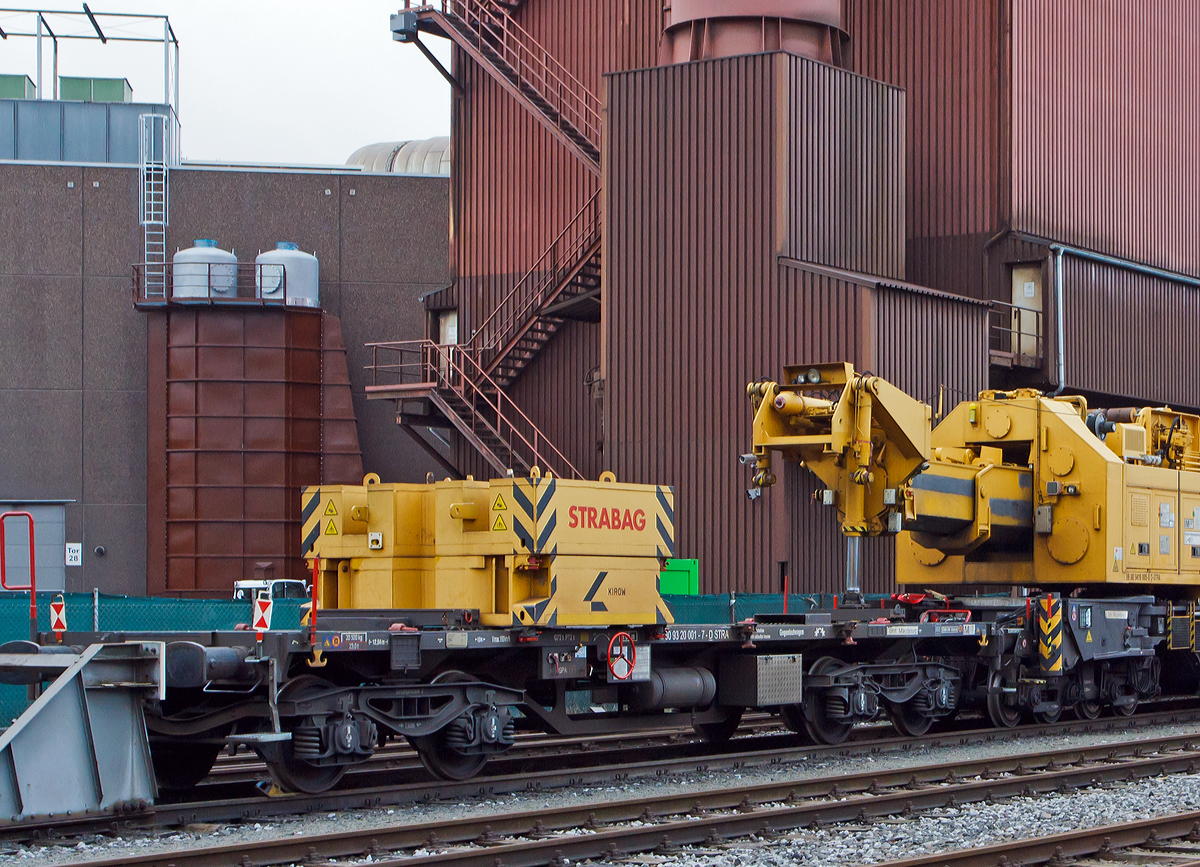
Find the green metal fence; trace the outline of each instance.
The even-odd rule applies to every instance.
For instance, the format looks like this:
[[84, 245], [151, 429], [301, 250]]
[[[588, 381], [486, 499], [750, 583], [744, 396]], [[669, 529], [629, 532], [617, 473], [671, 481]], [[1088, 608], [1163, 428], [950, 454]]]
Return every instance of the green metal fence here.
[[[67, 625], [70, 631], [139, 632], [202, 632], [232, 630], [239, 624], [249, 624], [251, 616], [250, 604], [246, 601], [132, 597], [101, 594], [63, 593], [66, 609]], [[782, 594], [746, 594], [734, 595], [731, 611], [730, 594], [694, 596], [690, 595], [664, 595], [677, 623], [693, 624], [740, 621], [758, 614], [776, 614], [784, 611]], [[29, 637], [29, 593], [13, 593], [0, 596], [0, 643]], [[25, 687], [0, 686], [0, 730], [25, 709], [27, 702]], [[304, 600], [279, 598], [274, 605], [271, 625], [277, 629], [299, 628]], [[789, 613], [800, 613], [814, 607], [833, 607], [835, 596], [828, 594], [789, 595], [787, 605]], [[38, 593], [39, 631], [49, 631], [50, 602], [60, 594]], [[878, 606], [885, 596], [867, 596], [868, 606]]]
[[[731, 594], [690, 596], [686, 595], [664, 595], [677, 623], [689, 624], [722, 623], [741, 621], [759, 614], [784, 614], [784, 599], [782, 594], [739, 593], [733, 596], [732, 612], [730, 607]], [[833, 594], [790, 594], [787, 599], [787, 614], [800, 613], [815, 608], [835, 608], [837, 596]], [[872, 594], [864, 596], [864, 602], [869, 608], [878, 607], [890, 597], [879, 594]]]
[[[250, 624], [251, 604], [247, 601], [132, 597], [103, 594], [68, 593], [63, 595], [66, 608], [67, 627], [70, 631], [149, 632], [213, 631], [234, 629], [238, 624]], [[0, 597], [0, 643], [29, 638], [29, 593], [8, 593]], [[28, 706], [26, 687], [0, 686], [0, 730]], [[272, 615], [272, 626], [277, 629], [298, 628], [305, 600], [293, 599], [275, 599]], [[61, 594], [38, 592], [38, 630], [45, 632], [50, 628], [50, 602]]]

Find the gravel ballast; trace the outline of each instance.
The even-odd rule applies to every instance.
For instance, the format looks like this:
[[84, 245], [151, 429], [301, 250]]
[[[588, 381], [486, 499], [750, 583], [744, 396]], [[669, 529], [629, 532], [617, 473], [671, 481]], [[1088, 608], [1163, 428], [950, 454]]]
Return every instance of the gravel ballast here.
[[[1139, 728], [1135, 731], [1026, 737], [1016, 741], [979, 745], [899, 748], [875, 754], [803, 760], [787, 764], [659, 778], [631, 779], [616, 785], [477, 798], [462, 801], [346, 811], [235, 825], [117, 838], [90, 835], [56, 844], [21, 846], [0, 844], [0, 862], [39, 867], [102, 858], [118, 858], [195, 849], [199, 846], [240, 844], [266, 839], [351, 831], [367, 834], [376, 828], [584, 804], [733, 787], [771, 781], [788, 782], [938, 763], [961, 762], [1157, 737], [1200, 735], [1200, 726], [1189, 724]], [[705, 864], [745, 867], [752, 865], [831, 865], [867, 863], [1131, 820], [1200, 808], [1200, 775], [1181, 775], [1103, 788], [1084, 789], [1069, 795], [1054, 794], [931, 811], [906, 821], [860, 827], [846, 825], [803, 831], [773, 841], [756, 841], [717, 850], [692, 850], [670, 859], [652, 859], [677, 867]]]

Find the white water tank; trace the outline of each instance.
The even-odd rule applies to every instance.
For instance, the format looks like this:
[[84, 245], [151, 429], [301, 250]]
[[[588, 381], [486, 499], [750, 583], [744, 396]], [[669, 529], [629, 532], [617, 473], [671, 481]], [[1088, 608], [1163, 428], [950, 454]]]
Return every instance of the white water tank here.
[[234, 253], [218, 248], [215, 241], [210, 239], [196, 239], [192, 247], [177, 251], [172, 260], [172, 298], [232, 298], [237, 296], [237, 259]]
[[319, 262], [316, 256], [300, 250], [297, 244], [290, 242], [278, 242], [275, 249], [261, 253], [256, 258], [256, 284], [258, 297], [268, 300], [283, 301], [285, 295], [287, 305], [319, 307]]

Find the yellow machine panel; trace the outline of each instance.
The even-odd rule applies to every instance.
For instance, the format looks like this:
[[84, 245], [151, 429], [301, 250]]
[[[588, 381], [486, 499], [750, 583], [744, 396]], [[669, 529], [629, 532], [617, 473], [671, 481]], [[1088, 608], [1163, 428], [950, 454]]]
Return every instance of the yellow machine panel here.
[[[877, 378], [855, 374], [850, 364], [785, 368], [784, 385], [760, 380], [747, 387], [755, 414], [753, 495], [773, 481], [770, 452], [800, 460], [830, 487], [825, 500], [837, 506], [846, 536], [897, 534], [897, 583], [925, 586], [950, 584], [1057, 585], [1153, 583], [1200, 586], [1200, 417], [1163, 408], [1125, 408], [1091, 411], [1081, 396], [1050, 397], [1034, 390], [985, 391], [953, 408], [931, 432], [928, 409]], [[829, 401], [830, 386], [842, 394]], [[809, 395], [822, 390], [825, 400]]]
[[674, 497], [670, 487], [618, 483], [609, 473], [597, 481], [565, 480], [536, 474], [528, 478], [448, 480], [426, 484], [381, 484], [376, 476], [367, 476], [362, 486], [326, 486], [305, 488], [303, 500], [303, 545], [306, 556], [319, 562], [319, 605], [330, 608], [477, 609], [484, 625], [598, 626], [672, 623], [672, 617], [657, 588], [662, 559], [674, 556]]

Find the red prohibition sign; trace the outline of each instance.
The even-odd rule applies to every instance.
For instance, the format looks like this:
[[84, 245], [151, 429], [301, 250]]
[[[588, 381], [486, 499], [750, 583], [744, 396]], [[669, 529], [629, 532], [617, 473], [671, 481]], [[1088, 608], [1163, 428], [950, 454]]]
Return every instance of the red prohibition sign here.
[[636, 659], [636, 647], [630, 634], [626, 632], [619, 632], [612, 636], [608, 645], [607, 654], [607, 662], [609, 670], [614, 679], [623, 681], [631, 678], [635, 669]]

